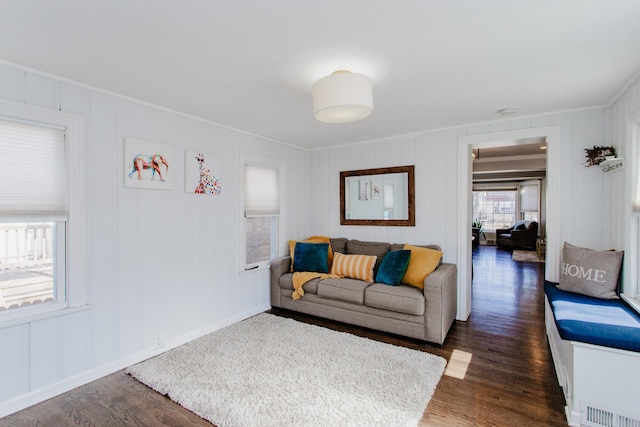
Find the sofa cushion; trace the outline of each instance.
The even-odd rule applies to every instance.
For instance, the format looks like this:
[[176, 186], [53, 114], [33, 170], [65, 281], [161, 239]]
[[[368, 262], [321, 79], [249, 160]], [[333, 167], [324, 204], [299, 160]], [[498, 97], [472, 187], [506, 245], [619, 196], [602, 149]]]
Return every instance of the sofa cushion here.
[[316, 241], [324, 243], [328, 243], [328, 271], [332, 270], [331, 269], [333, 258], [333, 252], [331, 244], [331, 240], [328, 236], [324, 236], [315, 235], [310, 237], [309, 238], [308, 240], [312, 241]]
[[319, 282], [317, 286], [317, 293], [318, 297], [364, 305], [364, 291], [370, 284], [361, 280], [345, 278], [338, 279], [326, 279]]
[[633, 351], [640, 352], [640, 315], [622, 300], [607, 300], [560, 290], [551, 282], [545, 281], [544, 288], [560, 337], [565, 340], [569, 340]]
[[[293, 275], [292, 273], [286, 273], [280, 276], [279, 283], [279, 287], [284, 290], [287, 290], [293, 292], [294, 288], [293, 287], [293, 283], [292, 279]], [[320, 280], [321, 279], [317, 278], [309, 281], [304, 284], [303, 288], [305, 293], [313, 294], [317, 294], [317, 286]]]
[[509, 228], [509, 230], [523, 230], [527, 228], [527, 222], [523, 220], [518, 220], [514, 225]]
[[319, 243], [297, 242], [295, 246], [293, 268], [294, 272], [311, 272], [328, 273], [328, 251], [329, 243]]
[[414, 287], [403, 285], [395, 287], [388, 286], [380, 283], [376, 283], [366, 288], [365, 293], [365, 305], [371, 307], [383, 309], [414, 315], [423, 315], [425, 310], [425, 299], [423, 293], [418, 289]]
[[343, 238], [332, 238], [331, 237], [330, 242], [333, 252], [339, 252], [345, 254], [347, 253], [346, 247], [348, 240], [349, 239]]
[[404, 244], [399, 244], [395, 243], [390, 245], [390, 251], [394, 251], [403, 250], [404, 248]]
[[289, 240], [289, 244], [291, 263], [291, 267], [290, 271], [293, 272], [294, 270], [295, 248], [296, 243], [301, 242], [324, 243], [329, 243], [327, 256], [328, 270], [329, 272], [331, 269], [331, 267], [333, 256], [332, 246], [331, 246], [329, 237], [321, 236], [312, 236], [307, 239], [300, 241], [293, 240]]
[[402, 280], [403, 284], [414, 286], [420, 289], [424, 289], [424, 280], [426, 276], [434, 271], [438, 265], [443, 254], [441, 251], [406, 244], [403, 249], [411, 250], [411, 254], [407, 270]]
[[408, 266], [411, 251], [407, 250], [401, 250], [397, 251], [390, 251], [385, 255], [376, 275], [376, 282], [396, 286], [400, 284]]
[[346, 254], [353, 254], [374, 255], [378, 257], [374, 266], [374, 272], [377, 272], [380, 264], [385, 254], [390, 250], [390, 244], [386, 242], [365, 242], [357, 240], [348, 240], [346, 248], [347, 249]]
[[616, 291], [624, 251], [601, 251], [575, 246], [565, 242], [563, 248], [559, 284], [559, 289], [604, 299], [618, 299]]
[[334, 262], [332, 268], [331, 273], [349, 278], [357, 279], [372, 283], [373, 283], [374, 279], [373, 267], [376, 261], [376, 256], [366, 255], [346, 255], [336, 252], [334, 258]]
[[[403, 250], [405, 245], [405, 243], [397, 244], [399, 243], [395, 243], [390, 245], [390, 251], [394, 251]], [[414, 246], [431, 249], [442, 252], [442, 248], [438, 245], [414, 245]], [[438, 265], [442, 264], [442, 258], [440, 258]]]

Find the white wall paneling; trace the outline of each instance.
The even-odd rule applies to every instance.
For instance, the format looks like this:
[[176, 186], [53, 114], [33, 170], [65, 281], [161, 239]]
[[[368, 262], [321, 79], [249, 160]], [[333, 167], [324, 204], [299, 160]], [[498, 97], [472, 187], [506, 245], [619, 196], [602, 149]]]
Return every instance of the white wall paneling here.
[[[601, 227], [594, 227], [594, 223], [602, 223], [604, 216], [604, 176], [600, 170], [584, 167], [584, 148], [601, 143], [605, 136], [606, 111], [602, 108], [595, 109], [466, 126], [452, 129], [394, 137], [385, 140], [313, 151], [311, 156], [317, 167], [312, 174], [311, 186], [329, 184], [329, 200], [315, 199], [311, 201], [317, 222], [311, 226], [329, 235], [368, 240], [438, 244], [443, 248], [445, 261], [458, 264], [459, 302], [458, 319], [467, 319], [471, 306], [470, 295], [470, 215], [470, 189], [465, 187], [463, 182], [470, 179], [469, 144], [494, 144], [508, 137], [549, 133], [550, 139], [547, 201], [547, 270], [546, 277], [550, 280], [557, 280], [561, 244], [564, 240], [596, 249], [603, 248], [604, 233]], [[339, 225], [339, 171], [401, 165], [415, 164], [416, 168], [416, 227], [389, 227], [343, 226]], [[463, 147], [459, 147], [459, 140], [465, 139]]]
[[0, 356], [0, 378], [2, 378], [2, 387], [0, 387], [0, 402], [5, 401], [19, 395], [29, 392], [29, 366], [30, 362], [29, 353], [30, 349], [29, 342], [29, 325], [22, 324], [0, 329], [0, 340], [3, 344]]
[[[285, 170], [282, 235], [297, 239], [309, 230], [307, 221], [309, 152], [141, 103], [6, 66], [0, 66], [0, 100], [21, 101], [24, 106], [76, 114], [84, 119], [84, 142], [85, 190], [82, 206], [86, 213], [85, 234], [85, 288], [89, 308], [66, 315], [8, 327], [0, 328], [2, 347], [0, 354], [0, 417], [139, 360], [178, 344], [269, 308], [270, 301], [268, 269], [239, 274], [238, 261], [240, 220], [239, 153], [243, 151], [278, 158]], [[124, 137], [131, 137], [172, 145], [174, 157], [170, 169], [174, 185], [171, 191], [124, 188]], [[222, 195], [202, 196], [184, 192], [184, 153], [186, 149], [216, 154], [221, 160]], [[156, 348], [157, 338], [165, 342], [165, 348]]]
[[25, 98], [26, 94], [24, 90], [26, 77], [26, 72], [0, 64], [0, 92], [5, 100], [6, 99], [19, 102], [25, 102]]
[[30, 105], [35, 105], [50, 108], [56, 111], [60, 106], [60, 87], [61, 83], [46, 77], [35, 75], [31, 73], [27, 73], [25, 86], [26, 92], [26, 103]]

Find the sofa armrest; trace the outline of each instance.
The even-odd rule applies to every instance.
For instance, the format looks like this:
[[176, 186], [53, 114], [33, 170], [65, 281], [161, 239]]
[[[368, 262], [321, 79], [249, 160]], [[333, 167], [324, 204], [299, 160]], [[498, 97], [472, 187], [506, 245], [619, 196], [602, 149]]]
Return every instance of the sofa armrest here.
[[271, 299], [271, 303], [272, 307], [281, 307], [280, 294], [281, 296], [280, 287], [280, 277], [284, 274], [290, 272], [291, 264], [291, 260], [290, 256], [282, 256], [284, 257], [275, 258], [270, 261], [270, 277]]
[[456, 264], [444, 263], [437, 267], [435, 271], [428, 275], [425, 279], [424, 284], [425, 308], [427, 341], [442, 344], [450, 327], [455, 319], [457, 311], [457, 268]]
[[498, 239], [501, 235], [505, 234], [509, 234], [512, 232], [513, 228], [512, 226], [511, 228], [505, 229], [496, 229], [495, 231], [496, 235], [496, 239]]

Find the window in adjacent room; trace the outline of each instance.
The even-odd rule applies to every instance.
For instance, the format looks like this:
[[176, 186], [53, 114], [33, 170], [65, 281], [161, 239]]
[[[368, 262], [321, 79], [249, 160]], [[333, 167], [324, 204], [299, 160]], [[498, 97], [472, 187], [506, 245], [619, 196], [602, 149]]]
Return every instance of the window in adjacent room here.
[[516, 198], [517, 192], [513, 190], [473, 191], [473, 220], [482, 220], [484, 231], [494, 232], [496, 229], [507, 228], [514, 224], [516, 220]]
[[65, 248], [67, 217], [67, 174], [64, 129], [14, 121], [0, 118], [0, 313], [26, 309], [66, 302], [66, 257]]
[[249, 269], [268, 264], [269, 260], [277, 256], [279, 217], [280, 211], [279, 186], [279, 168], [274, 166], [250, 163], [244, 163], [244, 253], [244, 268]]

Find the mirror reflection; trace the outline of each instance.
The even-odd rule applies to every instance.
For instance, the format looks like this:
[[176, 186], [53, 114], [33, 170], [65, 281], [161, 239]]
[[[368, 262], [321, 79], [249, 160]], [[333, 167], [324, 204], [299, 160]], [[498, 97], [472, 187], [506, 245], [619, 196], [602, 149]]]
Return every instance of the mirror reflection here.
[[[355, 177], [347, 177], [345, 184], [346, 197], [345, 215], [346, 219], [382, 219], [386, 220], [393, 219], [408, 219], [408, 201], [405, 189], [408, 188], [408, 172], [382, 175], [366, 175]], [[350, 197], [353, 193], [357, 197]]]
[[413, 199], [414, 193], [413, 187], [414, 169], [413, 165], [400, 167], [372, 169], [341, 172], [341, 225], [415, 225], [415, 220]]

